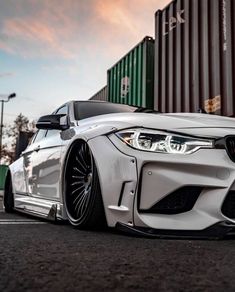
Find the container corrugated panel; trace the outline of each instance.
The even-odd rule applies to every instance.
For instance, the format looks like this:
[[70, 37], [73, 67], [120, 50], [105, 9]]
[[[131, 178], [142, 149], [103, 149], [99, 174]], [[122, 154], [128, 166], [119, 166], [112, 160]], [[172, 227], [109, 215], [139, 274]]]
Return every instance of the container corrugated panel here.
[[91, 97], [89, 100], [94, 100], [107, 101], [107, 86], [104, 87]]
[[153, 108], [154, 102], [154, 39], [150, 37], [146, 37], [128, 53], [110, 69], [108, 71], [108, 101], [112, 102], [138, 106], [142, 107]]
[[5, 185], [5, 181], [7, 173], [8, 167], [7, 165], [0, 165], [0, 190], [3, 190]]
[[177, 0], [172, 2], [163, 10], [157, 11], [155, 17], [155, 45], [155, 93], [154, 108], [164, 112], [196, 112], [200, 109], [204, 110], [208, 113], [229, 116], [235, 116], [235, 4], [235, 0]]

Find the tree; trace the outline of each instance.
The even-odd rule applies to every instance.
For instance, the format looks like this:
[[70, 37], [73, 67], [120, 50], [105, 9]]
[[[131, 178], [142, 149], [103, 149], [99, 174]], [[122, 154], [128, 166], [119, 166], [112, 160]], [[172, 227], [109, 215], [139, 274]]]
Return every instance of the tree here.
[[17, 140], [19, 136], [20, 132], [34, 133], [36, 131], [35, 122], [29, 122], [29, 119], [21, 113], [20, 113], [14, 121], [13, 125], [5, 128], [4, 135], [7, 141], [7, 142], [3, 144], [2, 149], [2, 157], [5, 161], [7, 163], [11, 163], [15, 160], [15, 156]]

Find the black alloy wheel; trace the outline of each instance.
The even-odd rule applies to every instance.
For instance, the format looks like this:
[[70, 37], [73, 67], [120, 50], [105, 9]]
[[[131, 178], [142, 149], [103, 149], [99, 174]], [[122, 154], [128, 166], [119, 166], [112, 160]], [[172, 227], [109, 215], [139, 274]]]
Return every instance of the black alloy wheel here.
[[93, 156], [86, 142], [82, 141], [78, 141], [71, 149], [66, 163], [65, 182], [65, 204], [68, 217], [71, 224], [79, 228], [100, 228], [105, 226], [105, 218], [103, 205], [99, 181], [98, 175]]

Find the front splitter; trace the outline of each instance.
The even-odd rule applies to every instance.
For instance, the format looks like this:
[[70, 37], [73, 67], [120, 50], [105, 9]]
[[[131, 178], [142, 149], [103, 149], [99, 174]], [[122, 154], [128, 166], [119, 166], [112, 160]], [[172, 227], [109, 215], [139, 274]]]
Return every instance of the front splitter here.
[[169, 230], [155, 229], [143, 227], [138, 227], [132, 226], [118, 222], [115, 227], [120, 231], [126, 234], [138, 237], [156, 238], [169, 239], [209, 239], [216, 240], [223, 239], [227, 236], [235, 235], [235, 225], [227, 222], [220, 222], [213, 225], [203, 230]]

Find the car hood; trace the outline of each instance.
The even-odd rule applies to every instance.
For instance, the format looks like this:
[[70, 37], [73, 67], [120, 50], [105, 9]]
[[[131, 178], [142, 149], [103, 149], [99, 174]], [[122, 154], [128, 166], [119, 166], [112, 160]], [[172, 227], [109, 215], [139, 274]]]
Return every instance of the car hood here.
[[217, 115], [201, 114], [185, 113], [183, 114], [176, 113], [174, 114], [169, 114], [163, 115], [169, 118], [173, 118], [175, 123], [174, 130], [177, 132], [182, 132], [186, 134], [198, 136], [209, 137], [216, 137], [214, 138], [230, 135], [235, 135], [235, 118], [222, 117]]
[[117, 129], [121, 129], [133, 127], [141, 127], [161, 130], [172, 131], [192, 135], [204, 137], [220, 137], [228, 135], [235, 135], [235, 119], [231, 118], [205, 114], [181, 113], [161, 114], [139, 113], [121, 113], [119, 114], [110, 114], [98, 116], [91, 118], [85, 119], [78, 122], [80, 126], [95, 125], [101, 125], [99, 124], [107, 125], [107, 124]]

